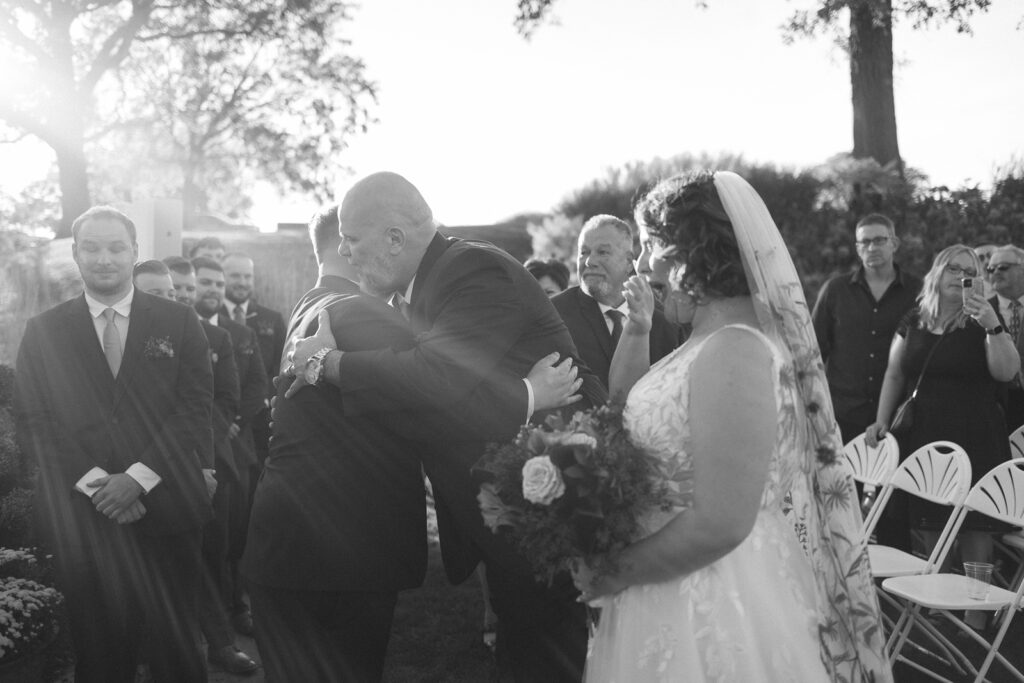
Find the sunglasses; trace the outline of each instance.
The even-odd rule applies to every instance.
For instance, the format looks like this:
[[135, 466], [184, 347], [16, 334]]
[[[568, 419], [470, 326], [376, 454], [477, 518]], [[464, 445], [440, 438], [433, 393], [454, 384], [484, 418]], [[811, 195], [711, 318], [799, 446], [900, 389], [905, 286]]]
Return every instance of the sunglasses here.
[[993, 274], [997, 272], [1004, 272], [1014, 267], [1020, 266], [1020, 263], [1008, 263], [1004, 264], [1000, 264], [993, 266], [989, 266], [984, 269], [989, 274]]

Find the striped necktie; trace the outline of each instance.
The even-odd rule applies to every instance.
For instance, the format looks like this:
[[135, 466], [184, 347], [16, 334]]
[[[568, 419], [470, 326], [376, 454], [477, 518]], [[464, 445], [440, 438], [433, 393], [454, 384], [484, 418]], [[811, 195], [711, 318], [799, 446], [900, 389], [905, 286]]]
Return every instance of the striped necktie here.
[[117, 312], [112, 308], [106, 308], [102, 313], [106, 321], [103, 331], [103, 350], [112, 374], [116, 379], [122, 360], [122, 352], [120, 336], [114, 321]]
[[236, 304], [234, 308], [233, 314], [232, 318], [234, 322], [244, 325], [246, 324], [246, 318], [245, 313], [240, 304]]

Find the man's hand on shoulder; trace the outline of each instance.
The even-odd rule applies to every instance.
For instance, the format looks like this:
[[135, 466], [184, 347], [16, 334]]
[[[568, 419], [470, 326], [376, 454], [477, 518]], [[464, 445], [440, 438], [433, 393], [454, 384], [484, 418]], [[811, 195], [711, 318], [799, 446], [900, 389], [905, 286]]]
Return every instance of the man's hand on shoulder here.
[[134, 478], [127, 474], [119, 473], [100, 478], [88, 483], [88, 487], [99, 488], [98, 492], [93, 495], [91, 499], [97, 511], [111, 519], [115, 519], [120, 515], [127, 512], [143, 493], [144, 489]]
[[316, 352], [325, 349], [337, 350], [337, 343], [330, 326], [330, 317], [327, 309], [322, 309], [318, 316], [318, 331], [312, 336], [300, 339], [296, 342], [293, 350], [289, 354], [289, 359], [290, 364], [285, 374], [296, 377], [285, 394], [285, 398], [289, 398], [308, 383], [304, 374], [310, 359]]

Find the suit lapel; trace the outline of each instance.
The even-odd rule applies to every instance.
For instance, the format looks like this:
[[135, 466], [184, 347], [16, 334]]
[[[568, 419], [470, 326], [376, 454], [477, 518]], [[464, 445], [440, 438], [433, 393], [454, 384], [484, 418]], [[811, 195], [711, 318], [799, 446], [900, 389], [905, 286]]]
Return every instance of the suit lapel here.
[[144, 341], [148, 338], [150, 326], [150, 313], [149, 302], [145, 294], [136, 290], [133, 298], [128, 332], [121, 366], [118, 373], [114, 398], [114, 408], [123, 397], [139, 364], [140, 358], [143, 354]]
[[114, 380], [101, 345], [96, 333], [96, 329], [83, 295], [81, 295], [70, 309], [69, 332], [66, 339], [72, 344], [74, 354], [84, 354], [84, 365], [94, 386], [104, 392], [104, 397], [109, 399], [113, 394]]
[[581, 300], [579, 307], [584, 318], [591, 327], [594, 337], [598, 340], [598, 344], [610, 363], [614, 350], [611, 343], [611, 337], [597, 301], [579, 289], [577, 293]]
[[429, 291], [433, 280], [441, 269], [434, 269], [437, 262], [458, 240], [454, 238], [447, 238], [440, 233], [436, 233], [424, 255], [417, 270], [410, 305], [410, 321], [414, 329], [418, 331], [428, 328], [425, 313], [425, 299], [424, 292]]

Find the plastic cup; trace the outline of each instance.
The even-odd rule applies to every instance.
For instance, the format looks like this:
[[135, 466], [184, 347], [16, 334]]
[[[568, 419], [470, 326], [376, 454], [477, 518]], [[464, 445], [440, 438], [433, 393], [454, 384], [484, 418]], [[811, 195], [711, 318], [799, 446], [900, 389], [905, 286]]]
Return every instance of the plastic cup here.
[[988, 595], [992, 578], [993, 564], [981, 562], [964, 562], [964, 567], [965, 575], [969, 580], [967, 591], [967, 595], [969, 599], [980, 600], [986, 599]]

